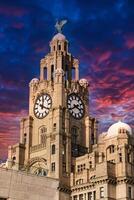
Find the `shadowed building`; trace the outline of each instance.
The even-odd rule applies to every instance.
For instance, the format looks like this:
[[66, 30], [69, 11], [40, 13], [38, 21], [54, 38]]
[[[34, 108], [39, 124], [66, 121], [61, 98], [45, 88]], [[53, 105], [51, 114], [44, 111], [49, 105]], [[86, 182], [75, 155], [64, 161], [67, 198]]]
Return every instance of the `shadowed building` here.
[[123, 122], [117, 122], [110, 127], [107, 132], [97, 135], [98, 123], [96, 119], [90, 116], [89, 99], [89, 94], [88, 81], [85, 79], [79, 79], [79, 63], [78, 59], [74, 58], [68, 50], [68, 41], [62, 33], [57, 33], [52, 39], [50, 43], [50, 52], [40, 61], [40, 79], [36, 78], [32, 79], [29, 85], [29, 115], [21, 120], [20, 125], [20, 142], [14, 145], [9, 147], [8, 158], [6, 165], [8, 170], [2, 168], [0, 171], [0, 197], [4, 199], [15, 199], [20, 200], [24, 199], [69, 200], [97, 200], [101, 199], [114, 200], [119, 199], [121, 200], [134, 199], [134, 139], [131, 127]]

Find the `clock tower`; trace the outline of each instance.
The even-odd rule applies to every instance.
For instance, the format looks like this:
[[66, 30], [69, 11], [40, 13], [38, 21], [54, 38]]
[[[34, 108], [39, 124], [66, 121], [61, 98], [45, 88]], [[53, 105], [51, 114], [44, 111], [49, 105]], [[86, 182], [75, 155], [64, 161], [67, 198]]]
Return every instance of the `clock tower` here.
[[62, 187], [70, 187], [70, 174], [73, 172], [75, 164], [75, 158], [83, 155], [91, 151], [94, 144], [96, 144], [97, 123], [95, 119], [89, 116], [89, 99], [88, 81], [85, 79], [79, 79], [79, 63], [78, 59], [74, 58], [68, 49], [69, 43], [65, 36], [60, 31], [54, 36], [50, 42], [50, 52], [45, 57], [41, 59], [40, 66], [40, 79], [36, 78], [32, 79], [29, 85], [29, 113], [28, 117], [22, 119], [20, 123], [20, 142], [17, 144], [9, 147], [8, 160], [8, 168], [13, 168], [19, 170], [23, 170], [38, 176], [45, 176], [58, 179]]

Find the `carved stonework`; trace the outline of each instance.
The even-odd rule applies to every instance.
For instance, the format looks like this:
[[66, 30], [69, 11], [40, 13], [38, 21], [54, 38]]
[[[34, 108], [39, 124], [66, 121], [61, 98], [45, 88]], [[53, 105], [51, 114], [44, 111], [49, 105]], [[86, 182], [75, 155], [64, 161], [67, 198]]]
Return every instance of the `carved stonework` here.
[[55, 141], [56, 137], [55, 133], [54, 135], [53, 133], [50, 137], [51, 141]]
[[83, 88], [87, 88], [89, 85], [88, 81], [85, 79], [80, 79], [79, 82], [80, 86], [85, 87]]
[[59, 76], [61, 75], [64, 76], [64, 71], [63, 70], [59, 68], [60, 69], [56, 69], [54, 72], [55, 77], [56, 75]]

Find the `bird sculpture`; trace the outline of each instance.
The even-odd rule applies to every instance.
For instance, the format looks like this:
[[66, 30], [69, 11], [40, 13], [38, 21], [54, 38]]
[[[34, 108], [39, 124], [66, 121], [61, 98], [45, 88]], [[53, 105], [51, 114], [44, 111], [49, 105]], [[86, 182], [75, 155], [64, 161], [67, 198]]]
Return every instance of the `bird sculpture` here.
[[57, 21], [55, 25], [56, 30], [57, 28], [58, 33], [62, 33], [62, 29], [63, 27], [67, 22], [67, 20], [60, 20], [62, 21]]

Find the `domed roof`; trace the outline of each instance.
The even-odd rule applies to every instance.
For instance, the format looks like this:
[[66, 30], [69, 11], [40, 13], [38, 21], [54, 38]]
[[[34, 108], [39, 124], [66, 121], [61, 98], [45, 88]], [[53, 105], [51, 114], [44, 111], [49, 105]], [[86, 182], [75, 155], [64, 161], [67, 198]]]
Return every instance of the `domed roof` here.
[[131, 127], [127, 124], [123, 122], [119, 121], [120, 122], [115, 123], [109, 127], [107, 134], [108, 137], [113, 137], [118, 136], [119, 132], [121, 129], [125, 129], [128, 133], [130, 135], [132, 135], [132, 131]]
[[59, 33], [58, 33], [51, 39], [54, 40], [66, 40], [66, 38], [63, 34]]
[[39, 79], [35, 78], [33, 78], [30, 82], [30, 84], [34, 83], [38, 83], [39, 81]]

